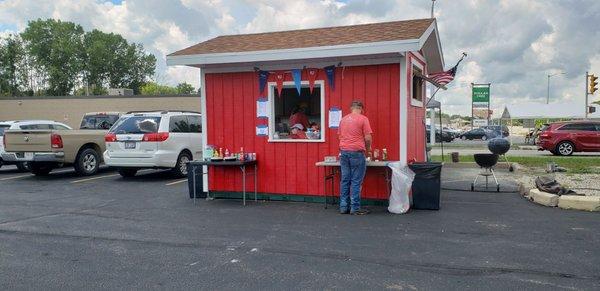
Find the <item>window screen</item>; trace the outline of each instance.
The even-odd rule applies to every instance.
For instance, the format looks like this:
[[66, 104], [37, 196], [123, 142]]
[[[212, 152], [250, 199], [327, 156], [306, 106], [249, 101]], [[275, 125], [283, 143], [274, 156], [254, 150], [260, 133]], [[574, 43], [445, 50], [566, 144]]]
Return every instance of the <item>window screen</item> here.
[[[275, 86], [270, 87], [272, 99], [270, 103], [274, 122], [272, 128], [270, 128], [270, 135], [272, 140], [321, 140], [321, 124], [324, 119], [324, 113], [321, 108], [322, 100], [321, 84], [315, 84], [311, 94], [308, 84], [301, 86], [300, 94], [294, 85], [285, 85], [280, 97]], [[298, 124], [301, 129], [291, 129], [295, 126], [298, 127]]]

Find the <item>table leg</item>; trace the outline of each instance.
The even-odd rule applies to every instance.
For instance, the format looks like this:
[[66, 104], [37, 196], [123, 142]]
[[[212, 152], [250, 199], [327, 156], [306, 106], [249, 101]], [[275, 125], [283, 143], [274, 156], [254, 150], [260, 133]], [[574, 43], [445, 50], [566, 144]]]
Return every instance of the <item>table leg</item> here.
[[385, 171], [385, 175], [386, 187], [388, 196], [388, 200], [391, 194], [391, 186], [390, 188], [391, 178], [390, 171], [392, 171], [388, 168], [386, 168]]
[[255, 164], [254, 167], [254, 189], [255, 202], [257, 202], [257, 164]]
[[192, 175], [193, 191], [193, 203], [196, 204], [196, 171], [196, 167], [193, 167], [192, 170]]
[[324, 179], [324, 208], [327, 209], [327, 186], [328, 174], [327, 167], [325, 167]]
[[335, 182], [336, 168], [332, 167], [331, 170], [331, 197], [332, 205], [335, 205], [334, 201], [335, 193], [334, 195], [335, 189]]
[[243, 204], [245, 207], [246, 203], [246, 184], [245, 179], [246, 181], [246, 175], [245, 166], [241, 166], [242, 175], [243, 189]]

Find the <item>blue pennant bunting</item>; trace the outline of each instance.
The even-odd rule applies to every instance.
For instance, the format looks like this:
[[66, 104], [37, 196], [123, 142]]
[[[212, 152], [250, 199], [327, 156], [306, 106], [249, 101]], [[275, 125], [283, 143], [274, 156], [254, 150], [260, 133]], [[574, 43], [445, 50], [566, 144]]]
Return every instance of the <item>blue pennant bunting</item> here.
[[267, 82], [269, 74], [269, 71], [263, 71], [261, 70], [258, 72], [259, 76], [259, 93], [261, 93], [263, 92]]
[[291, 70], [294, 83], [299, 95], [301, 95], [301, 80], [302, 76], [301, 69], [293, 69]]
[[335, 67], [333, 64], [332, 66], [328, 66], [324, 68], [328, 81], [329, 85], [331, 86], [332, 90], [335, 90], [335, 86], [334, 82], [335, 76]]

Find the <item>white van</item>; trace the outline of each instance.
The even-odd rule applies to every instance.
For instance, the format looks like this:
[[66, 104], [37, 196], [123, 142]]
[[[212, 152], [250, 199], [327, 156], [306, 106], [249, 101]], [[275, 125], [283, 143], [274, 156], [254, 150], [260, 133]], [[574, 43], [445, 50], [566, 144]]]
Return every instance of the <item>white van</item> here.
[[170, 168], [176, 176], [187, 176], [187, 162], [202, 157], [202, 130], [200, 113], [188, 111], [155, 111], [151, 112], [129, 112], [121, 117], [111, 128], [105, 137], [106, 147], [104, 154], [105, 165], [118, 168], [121, 176], [126, 177], [134, 177], [138, 170], [144, 168]]

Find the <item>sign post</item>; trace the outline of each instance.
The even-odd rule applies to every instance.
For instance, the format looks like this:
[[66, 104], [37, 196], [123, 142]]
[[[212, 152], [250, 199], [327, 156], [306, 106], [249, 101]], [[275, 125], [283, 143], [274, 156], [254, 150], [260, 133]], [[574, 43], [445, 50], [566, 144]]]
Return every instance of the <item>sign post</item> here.
[[490, 115], [490, 89], [491, 83], [483, 84], [476, 84], [472, 83], [472, 122], [471, 127], [477, 126], [477, 127], [489, 125]]

